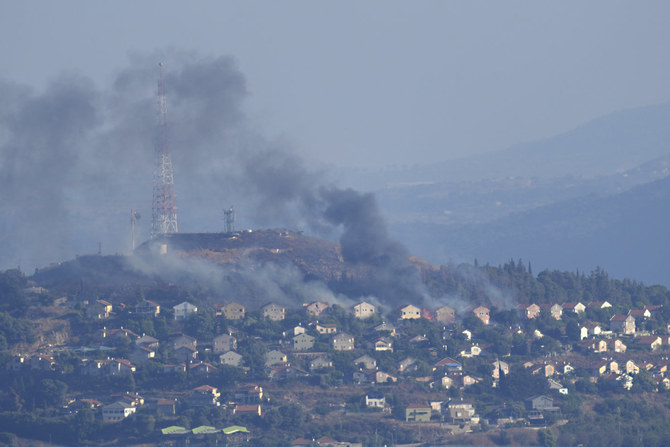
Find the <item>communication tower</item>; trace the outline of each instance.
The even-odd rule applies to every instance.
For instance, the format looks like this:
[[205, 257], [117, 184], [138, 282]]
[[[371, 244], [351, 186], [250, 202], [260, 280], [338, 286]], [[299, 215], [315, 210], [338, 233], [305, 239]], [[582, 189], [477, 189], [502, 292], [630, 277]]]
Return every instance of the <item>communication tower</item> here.
[[173, 167], [168, 142], [167, 110], [165, 90], [165, 83], [163, 77], [163, 61], [160, 65], [160, 77], [158, 83], [158, 95], [159, 113], [154, 152], [155, 160], [154, 164], [153, 181], [152, 220], [151, 236], [153, 238], [163, 234], [178, 233], [176, 198], [174, 190], [174, 180]]
[[235, 230], [235, 215], [234, 208], [231, 206], [230, 208], [226, 210], [224, 208], [224, 217], [225, 229], [225, 233], [233, 233]]

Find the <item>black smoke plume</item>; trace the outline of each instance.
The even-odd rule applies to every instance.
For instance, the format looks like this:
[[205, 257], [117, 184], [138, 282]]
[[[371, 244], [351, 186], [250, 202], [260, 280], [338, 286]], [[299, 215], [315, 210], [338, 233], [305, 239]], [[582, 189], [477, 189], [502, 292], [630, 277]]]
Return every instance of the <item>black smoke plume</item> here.
[[[3, 100], [0, 113], [0, 269], [20, 266], [25, 270], [73, 257], [77, 253], [94, 253], [101, 245], [103, 253], [126, 252], [130, 246], [130, 208], [140, 211], [145, 217], [143, 236], [148, 237], [151, 196], [153, 136], [157, 115], [156, 94], [157, 62], [166, 58], [165, 54], [135, 55], [130, 66], [118, 72], [112, 85], [101, 87], [82, 77], [61, 76], [39, 92], [11, 82], [0, 82]], [[369, 287], [381, 300], [396, 304], [427, 298], [427, 294], [405, 248], [390, 238], [373, 195], [336, 187], [328, 181], [327, 172], [309, 169], [283, 144], [266, 140], [246, 117], [243, 103], [248, 95], [246, 80], [231, 57], [203, 57], [196, 54], [173, 52], [167, 58], [165, 77], [168, 106], [169, 142], [174, 164], [180, 231], [185, 232], [222, 231], [221, 209], [233, 204], [248, 225], [305, 228], [324, 237], [339, 237], [345, 260], [373, 266]]]

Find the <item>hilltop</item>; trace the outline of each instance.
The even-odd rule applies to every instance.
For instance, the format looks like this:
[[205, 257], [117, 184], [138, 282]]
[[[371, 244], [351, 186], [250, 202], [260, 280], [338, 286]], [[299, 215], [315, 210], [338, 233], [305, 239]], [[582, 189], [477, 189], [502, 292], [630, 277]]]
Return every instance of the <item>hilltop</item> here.
[[[301, 284], [322, 284], [322, 293], [331, 293], [330, 290], [357, 295], [375, 292], [379, 267], [364, 263], [348, 263], [343, 257], [341, 247], [338, 243], [283, 229], [252, 230], [233, 233], [181, 233], [162, 236], [143, 243], [130, 255], [85, 255], [38, 271], [30, 278], [55, 293], [80, 296], [82, 300], [94, 296], [117, 301], [134, 301], [140, 289], [147, 293], [159, 293], [168, 303], [182, 299], [191, 294], [198, 294], [207, 302], [228, 295], [233, 295], [249, 303], [258, 304], [271, 298], [290, 303], [300, 302], [306, 292], [299, 288]], [[431, 271], [437, 269], [423, 260], [410, 258], [407, 264], [416, 267], [417, 279], [419, 271]], [[270, 287], [270, 283], [280, 285]]]

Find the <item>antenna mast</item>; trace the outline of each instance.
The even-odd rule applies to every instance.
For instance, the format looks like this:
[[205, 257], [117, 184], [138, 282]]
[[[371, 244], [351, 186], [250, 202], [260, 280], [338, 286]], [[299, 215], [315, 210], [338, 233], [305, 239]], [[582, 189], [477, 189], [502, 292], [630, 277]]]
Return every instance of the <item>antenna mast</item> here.
[[167, 110], [165, 90], [165, 83], [163, 77], [163, 62], [159, 62], [160, 76], [158, 83], [158, 93], [159, 113], [156, 139], [154, 151], [155, 161], [153, 176], [152, 226], [150, 237], [154, 238], [160, 235], [178, 232], [176, 198], [174, 190], [174, 179], [173, 168], [168, 144], [167, 125]]
[[141, 217], [140, 213], [132, 209], [131, 210], [131, 243], [132, 251], [134, 251], [136, 247], [136, 232], [135, 230], [139, 223], [139, 221]]
[[225, 233], [234, 233], [235, 231], [235, 215], [234, 208], [231, 206], [228, 210], [224, 210]]

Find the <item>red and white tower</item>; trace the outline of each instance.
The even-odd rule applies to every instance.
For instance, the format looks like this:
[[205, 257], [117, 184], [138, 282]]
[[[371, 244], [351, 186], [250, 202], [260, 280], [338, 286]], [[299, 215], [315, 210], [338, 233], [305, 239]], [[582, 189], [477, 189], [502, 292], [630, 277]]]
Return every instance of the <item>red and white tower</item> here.
[[174, 190], [174, 180], [173, 167], [168, 142], [167, 110], [165, 90], [165, 83], [163, 77], [163, 61], [160, 65], [160, 77], [158, 83], [158, 91], [159, 113], [154, 155], [155, 159], [153, 178], [152, 225], [151, 236], [153, 238], [163, 234], [178, 233], [176, 198]]

